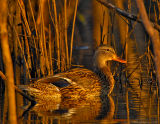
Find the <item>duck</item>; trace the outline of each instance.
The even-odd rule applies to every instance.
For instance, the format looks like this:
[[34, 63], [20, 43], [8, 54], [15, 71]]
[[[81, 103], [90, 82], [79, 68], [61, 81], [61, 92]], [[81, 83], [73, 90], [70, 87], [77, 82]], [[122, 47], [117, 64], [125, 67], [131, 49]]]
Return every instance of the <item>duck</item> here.
[[99, 96], [103, 93], [105, 93], [109, 96], [112, 92], [114, 87], [115, 81], [113, 76], [107, 64], [108, 61], [117, 61], [121, 63], [126, 63], [126, 61], [117, 56], [116, 52], [115, 51], [112, 47], [105, 45], [101, 45], [103, 46], [99, 46], [95, 52], [94, 57], [93, 56], [94, 60], [95, 61], [90, 63], [93, 64], [94, 69], [93, 71], [85, 68], [75, 68], [68, 70], [69, 71], [59, 73], [52, 76], [49, 76], [39, 79], [33, 83], [31, 83], [27, 85], [20, 85], [19, 88], [27, 91], [29, 95], [33, 96], [36, 99], [40, 101], [44, 100], [46, 101], [55, 99], [66, 98], [78, 99], [79, 98], [86, 99], [90, 99], [90, 98]]

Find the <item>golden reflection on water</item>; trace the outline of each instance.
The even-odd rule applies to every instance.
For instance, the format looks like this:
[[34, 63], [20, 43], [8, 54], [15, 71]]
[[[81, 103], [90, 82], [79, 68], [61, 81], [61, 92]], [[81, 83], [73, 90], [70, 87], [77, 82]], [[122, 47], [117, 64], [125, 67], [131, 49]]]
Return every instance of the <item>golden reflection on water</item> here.
[[[32, 123], [41, 124], [64, 124], [91, 123], [159, 123], [159, 98], [156, 91], [152, 93], [147, 92], [142, 90], [141, 93], [137, 94], [130, 88], [125, 87], [121, 93], [119, 89], [117, 86], [111, 96], [93, 97], [89, 99], [85, 100], [86, 99], [63, 99], [59, 100], [55, 99], [55, 101], [46, 101], [40, 102], [34, 106], [22, 117], [21, 116], [28, 106], [26, 107], [22, 107], [24, 103], [20, 105], [17, 105], [17, 107], [18, 123], [27, 124], [34, 124]], [[7, 114], [8, 108], [5, 103], [3, 109], [3, 114], [1, 112], [1, 116], [3, 115], [3, 122], [7, 124]], [[28, 101], [27, 105], [31, 104]], [[1, 107], [2, 109], [2, 104]]]
[[[24, 119], [27, 123], [36, 122], [40, 122], [54, 123], [52, 122], [65, 124], [70, 123], [86, 123], [97, 122], [101, 120], [112, 121], [113, 119], [115, 108], [114, 102], [111, 96], [107, 97], [104, 97], [103, 100], [99, 97], [95, 97], [88, 100], [80, 99], [62, 99], [62, 101], [56, 102], [45, 103], [37, 104], [29, 111], [28, 116], [28, 117]], [[34, 120], [33, 118], [34, 116]]]

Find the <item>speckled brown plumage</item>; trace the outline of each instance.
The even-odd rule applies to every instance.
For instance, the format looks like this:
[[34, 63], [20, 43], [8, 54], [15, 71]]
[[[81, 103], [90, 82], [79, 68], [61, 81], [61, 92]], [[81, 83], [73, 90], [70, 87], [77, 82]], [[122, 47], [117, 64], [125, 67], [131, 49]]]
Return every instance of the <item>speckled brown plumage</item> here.
[[[61, 96], [66, 97], [78, 98], [82, 96], [85, 97], [95, 96], [99, 96], [100, 95], [101, 85], [99, 77], [93, 72], [87, 69], [81, 68], [74, 68], [76, 69], [72, 69], [69, 71], [57, 74], [55, 75], [57, 76], [49, 76], [38, 80], [34, 83], [29, 85], [29, 87], [35, 88], [39, 90], [45, 92], [43, 93], [52, 91], [54, 92], [55, 88], [52, 86], [54, 86], [54, 82], [64, 79], [69, 79], [70, 81], [68, 86], [60, 88], [58, 88], [61, 94]], [[38, 94], [32, 93], [33, 97], [34, 96]], [[52, 90], [48, 89], [48, 88], [52, 87], [53, 88]], [[43, 86], [49, 86], [47, 88]], [[49, 93], [49, 94], [53, 94], [54, 93]], [[41, 84], [42, 86], [40, 86]]]

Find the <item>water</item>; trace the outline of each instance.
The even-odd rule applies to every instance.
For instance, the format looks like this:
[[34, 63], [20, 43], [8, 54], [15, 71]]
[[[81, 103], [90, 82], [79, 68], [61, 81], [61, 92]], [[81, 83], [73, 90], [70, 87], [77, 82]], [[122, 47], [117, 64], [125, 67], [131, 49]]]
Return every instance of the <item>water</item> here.
[[[28, 106], [23, 106], [22, 101], [19, 101], [20, 105], [17, 105], [18, 122], [24, 124], [72, 124], [85, 123], [90, 124], [101, 123], [120, 123], [124, 124], [128, 123], [139, 124], [156, 124], [160, 123], [159, 118], [160, 120], [159, 111], [159, 98], [155, 89], [152, 93], [148, 92], [142, 90], [140, 94], [138, 94], [130, 87], [125, 85], [125, 83], [121, 88], [120, 84], [116, 84], [116, 85], [113, 92], [110, 96], [106, 96], [102, 98], [98, 97], [90, 98], [89, 100], [79, 99], [78, 100], [74, 99], [66, 99], [51, 101], [44, 102], [40, 104], [37, 104], [27, 112], [25, 113], [23, 117], [21, 117], [24, 111]], [[3, 107], [3, 105], [4, 101], [2, 101], [1, 104], [1, 119], [2, 121], [2, 117], [6, 116], [5, 119], [5, 123], [7, 123], [7, 116], [2, 114], [3, 113], [2, 111], [7, 111], [7, 107]], [[26, 105], [30, 105], [30, 102], [25, 102]], [[3, 97], [1, 97], [1, 100], [3, 100]], [[7, 114], [7, 112], [4, 113]]]

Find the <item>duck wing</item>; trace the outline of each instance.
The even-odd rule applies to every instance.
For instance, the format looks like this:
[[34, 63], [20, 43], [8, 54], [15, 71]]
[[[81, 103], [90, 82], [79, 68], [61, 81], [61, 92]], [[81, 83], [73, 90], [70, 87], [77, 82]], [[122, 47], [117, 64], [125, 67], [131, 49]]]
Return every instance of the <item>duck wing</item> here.
[[72, 69], [69, 71], [57, 74], [52, 76], [48, 76], [44, 78], [42, 78], [28, 85], [21, 85], [20, 89], [22, 89], [30, 92], [28, 93], [36, 98], [37, 97], [46, 96], [47, 93], [48, 97], [51, 96], [59, 94], [64, 97], [76, 97], [83, 96], [87, 94], [97, 94], [97, 91], [100, 91], [101, 87], [98, 76], [93, 72], [87, 69], [79, 68], [75, 68], [77, 69]]
[[56, 86], [62, 88], [62, 87], [66, 87], [70, 85], [76, 85], [82, 87], [86, 89], [92, 89], [94, 85], [100, 85], [100, 80], [98, 76], [93, 72], [87, 69], [81, 68], [74, 68], [76, 69], [72, 69], [66, 72], [55, 74], [57, 75], [50, 76], [37, 80], [37, 82], [42, 83], [51, 83]]

